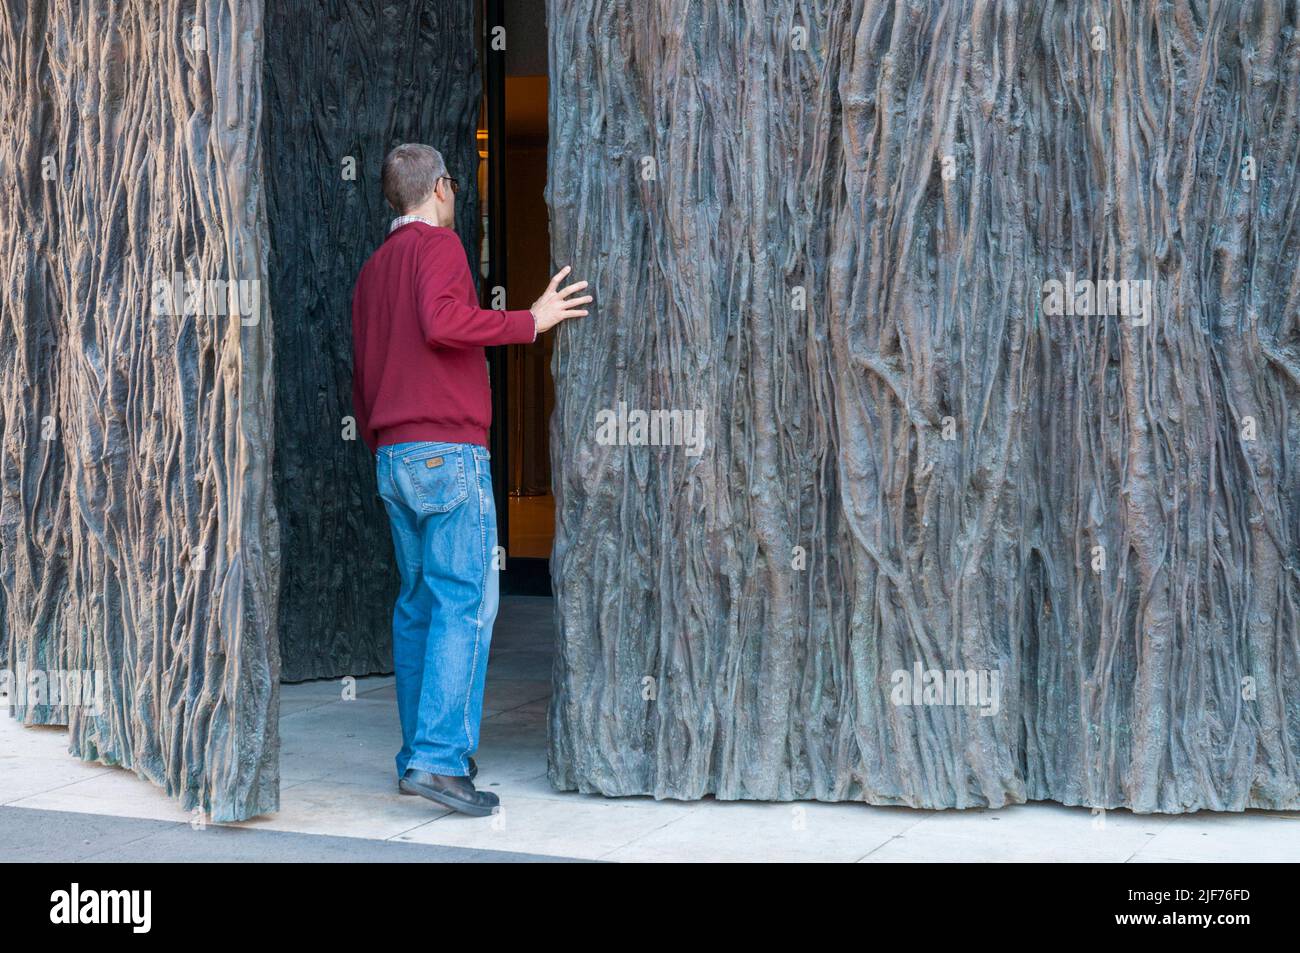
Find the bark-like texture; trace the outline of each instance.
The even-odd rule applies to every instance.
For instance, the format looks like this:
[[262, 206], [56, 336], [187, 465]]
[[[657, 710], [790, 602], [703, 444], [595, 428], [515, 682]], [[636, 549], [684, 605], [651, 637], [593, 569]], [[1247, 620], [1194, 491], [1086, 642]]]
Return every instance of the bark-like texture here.
[[[1299, 485], [1289, 452], [1300, 436], [1300, 276], [1296, 273], [1300, 80], [1295, 6], [1184, 3], [766, 2], [580, 2], [550, 5], [552, 248], [596, 289], [593, 317], [558, 331], [552, 449], [558, 510], [553, 570], [560, 641], [551, 718], [551, 781], [562, 789], [681, 798], [851, 799], [923, 807], [993, 806], [1033, 799], [1150, 811], [1300, 807]], [[1152, 321], [1044, 313], [1043, 281], [1075, 277], [1151, 281]], [[704, 411], [706, 450], [601, 444], [596, 414], [619, 406]], [[999, 676], [996, 715], [969, 706], [894, 704], [892, 676], [915, 667]]]
[[392, 671], [391, 615], [397, 580], [386, 516], [376, 490], [373, 458], [345, 419], [351, 416], [351, 292], [362, 263], [383, 240], [393, 215], [378, 186], [383, 158], [391, 147], [403, 141], [425, 142], [439, 149], [461, 186], [457, 199], [457, 225], [472, 263], [478, 262], [477, 149], [475, 139], [480, 100], [473, 4], [461, 0], [381, 2], [374, 0], [289, 0], [267, 4], [264, 130], [271, 247], [271, 301], [276, 320], [277, 387], [275, 492], [281, 503], [281, 643], [285, 681]]
[[[103, 710], [21, 705], [15, 714], [29, 723], [67, 724], [73, 754], [129, 768], [217, 820], [245, 818], [278, 807], [278, 647], [274, 638], [278, 533], [270, 486], [272, 384], [269, 316], [262, 294], [266, 244], [260, 144], [262, 4], [256, 0], [201, 0], [159, 3], [8, 0], [0, 5], [0, 158], [8, 185], [0, 194], [0, 247], [5, 266], [0, 323], [0, 581], [3, 654], [9, 667], [98, 671], [105, 689]], [[255, 317], [155, 314], [156, 282], [183, 279], [251, 281]]]

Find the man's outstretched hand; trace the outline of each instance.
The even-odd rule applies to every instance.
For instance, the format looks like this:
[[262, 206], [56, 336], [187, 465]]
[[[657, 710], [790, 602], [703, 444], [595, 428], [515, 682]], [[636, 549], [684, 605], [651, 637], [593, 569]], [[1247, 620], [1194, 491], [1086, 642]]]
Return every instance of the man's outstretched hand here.
[[570, 297], [588, 286], [588, 281], [579, 281], [560, 289], [559, 282], [571, 271], [571, 266], [566, 266], [553, 276], [547, 288], [531, 307], [531, 312], [535, 319], [538, 336], [568, 318], [587, 316], [588, 312], [578, 307], [594, 300], [590, 295], [577, 298]]

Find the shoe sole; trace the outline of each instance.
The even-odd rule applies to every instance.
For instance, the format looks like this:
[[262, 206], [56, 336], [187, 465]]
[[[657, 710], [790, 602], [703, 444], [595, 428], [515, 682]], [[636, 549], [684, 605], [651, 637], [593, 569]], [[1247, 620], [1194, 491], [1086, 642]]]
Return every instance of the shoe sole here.
[[470, 816], [481, 817], [490, 816], [497, 805], [486, 807], [470, 803], [454, 796], [403, 780], [398, 783], [402, 793], [418, 795], [450, 809]]

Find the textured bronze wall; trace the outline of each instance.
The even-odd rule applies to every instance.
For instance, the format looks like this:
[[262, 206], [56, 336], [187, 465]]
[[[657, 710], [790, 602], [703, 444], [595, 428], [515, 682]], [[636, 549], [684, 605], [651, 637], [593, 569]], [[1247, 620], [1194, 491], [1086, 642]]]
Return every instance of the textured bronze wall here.
[[[21, 704], [15, 713], [28, 723], [67, 723], [73, 754], [130, 768], [218, 821], [274, 810], [278, 803], [278, 650], [274, 638], [277, 528], [270, 487], [271, 403], [270, 323], [262, 291], [266, 249], [259, 130], [262, 6], [257, 0], [202, 0], [160, 3], [11, 0], [0, 5], [0, 159], [8, 186], [0, 194], [0, 242], [5, 269], [0, 326], [0, 584], [5, 664], [100, 672], [104, 689], [103, 710]], [[156, 282], [244, 281], [248, 315], [164, 314]]]
[[[994, 806], [1033, 798], [1146, 811], [1300, 807], [1299, 486], [1288, 449], [1300, 438], [1300, 280], [1296, 279], [1300, 62], [1294, 5], [802, 2], [580, 2], [550, 5], [553, 254], [596, 288], [592, 317], [558, 330], [552, 448], [558, 510], [553, 572], [560, 637], [550, 735], [551, 780], [562, 789], [681, 798], [811, 798], [934, 807]], [[1043, 282], [1077, 278], [1150, 281], [1152, 319], [1046, 314]], [[601, 442], [597, 413], [627, 408], [703, 411], [705, 451]], [[895, 674], [919, 667], [999, 681], [996, 706], [895, 704]]]
[[264, 128], [270, 239], [271, 301], [276, 320], [277, 387], [275, 488], [281, 519], [281, 643], [285, 681], [392, 671], [391, 614], [397, 583], [386, 516], [376, 491], [373, 459], [357, 435], [346, 433], [344, 418], [351, 415], [351, 291], [362, 263], [382, 241], [392, 215], [378, 187], [381, 163], [389, 148], [403, 141], [423, 141], [439, 148], [461, 186], [457, 199], [457, 225], [472, 262], [478, 261], [477, 126], [480, 98], [473, 4], [466, 0], [381, 2], [374, 0], [303, 0], [267, 4]]

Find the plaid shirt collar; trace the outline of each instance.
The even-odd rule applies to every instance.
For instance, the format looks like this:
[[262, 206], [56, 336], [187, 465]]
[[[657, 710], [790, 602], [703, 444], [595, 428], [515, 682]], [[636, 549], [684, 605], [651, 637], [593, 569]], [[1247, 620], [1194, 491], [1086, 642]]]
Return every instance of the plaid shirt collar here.
[[434, 223], [422, 217], [413, 215], [403, 215], [394, 219], [390, 225], [389, 232], [390, 234], [397, 229], [412, 222], [421, 222], [431, 227], [437, 227]]

